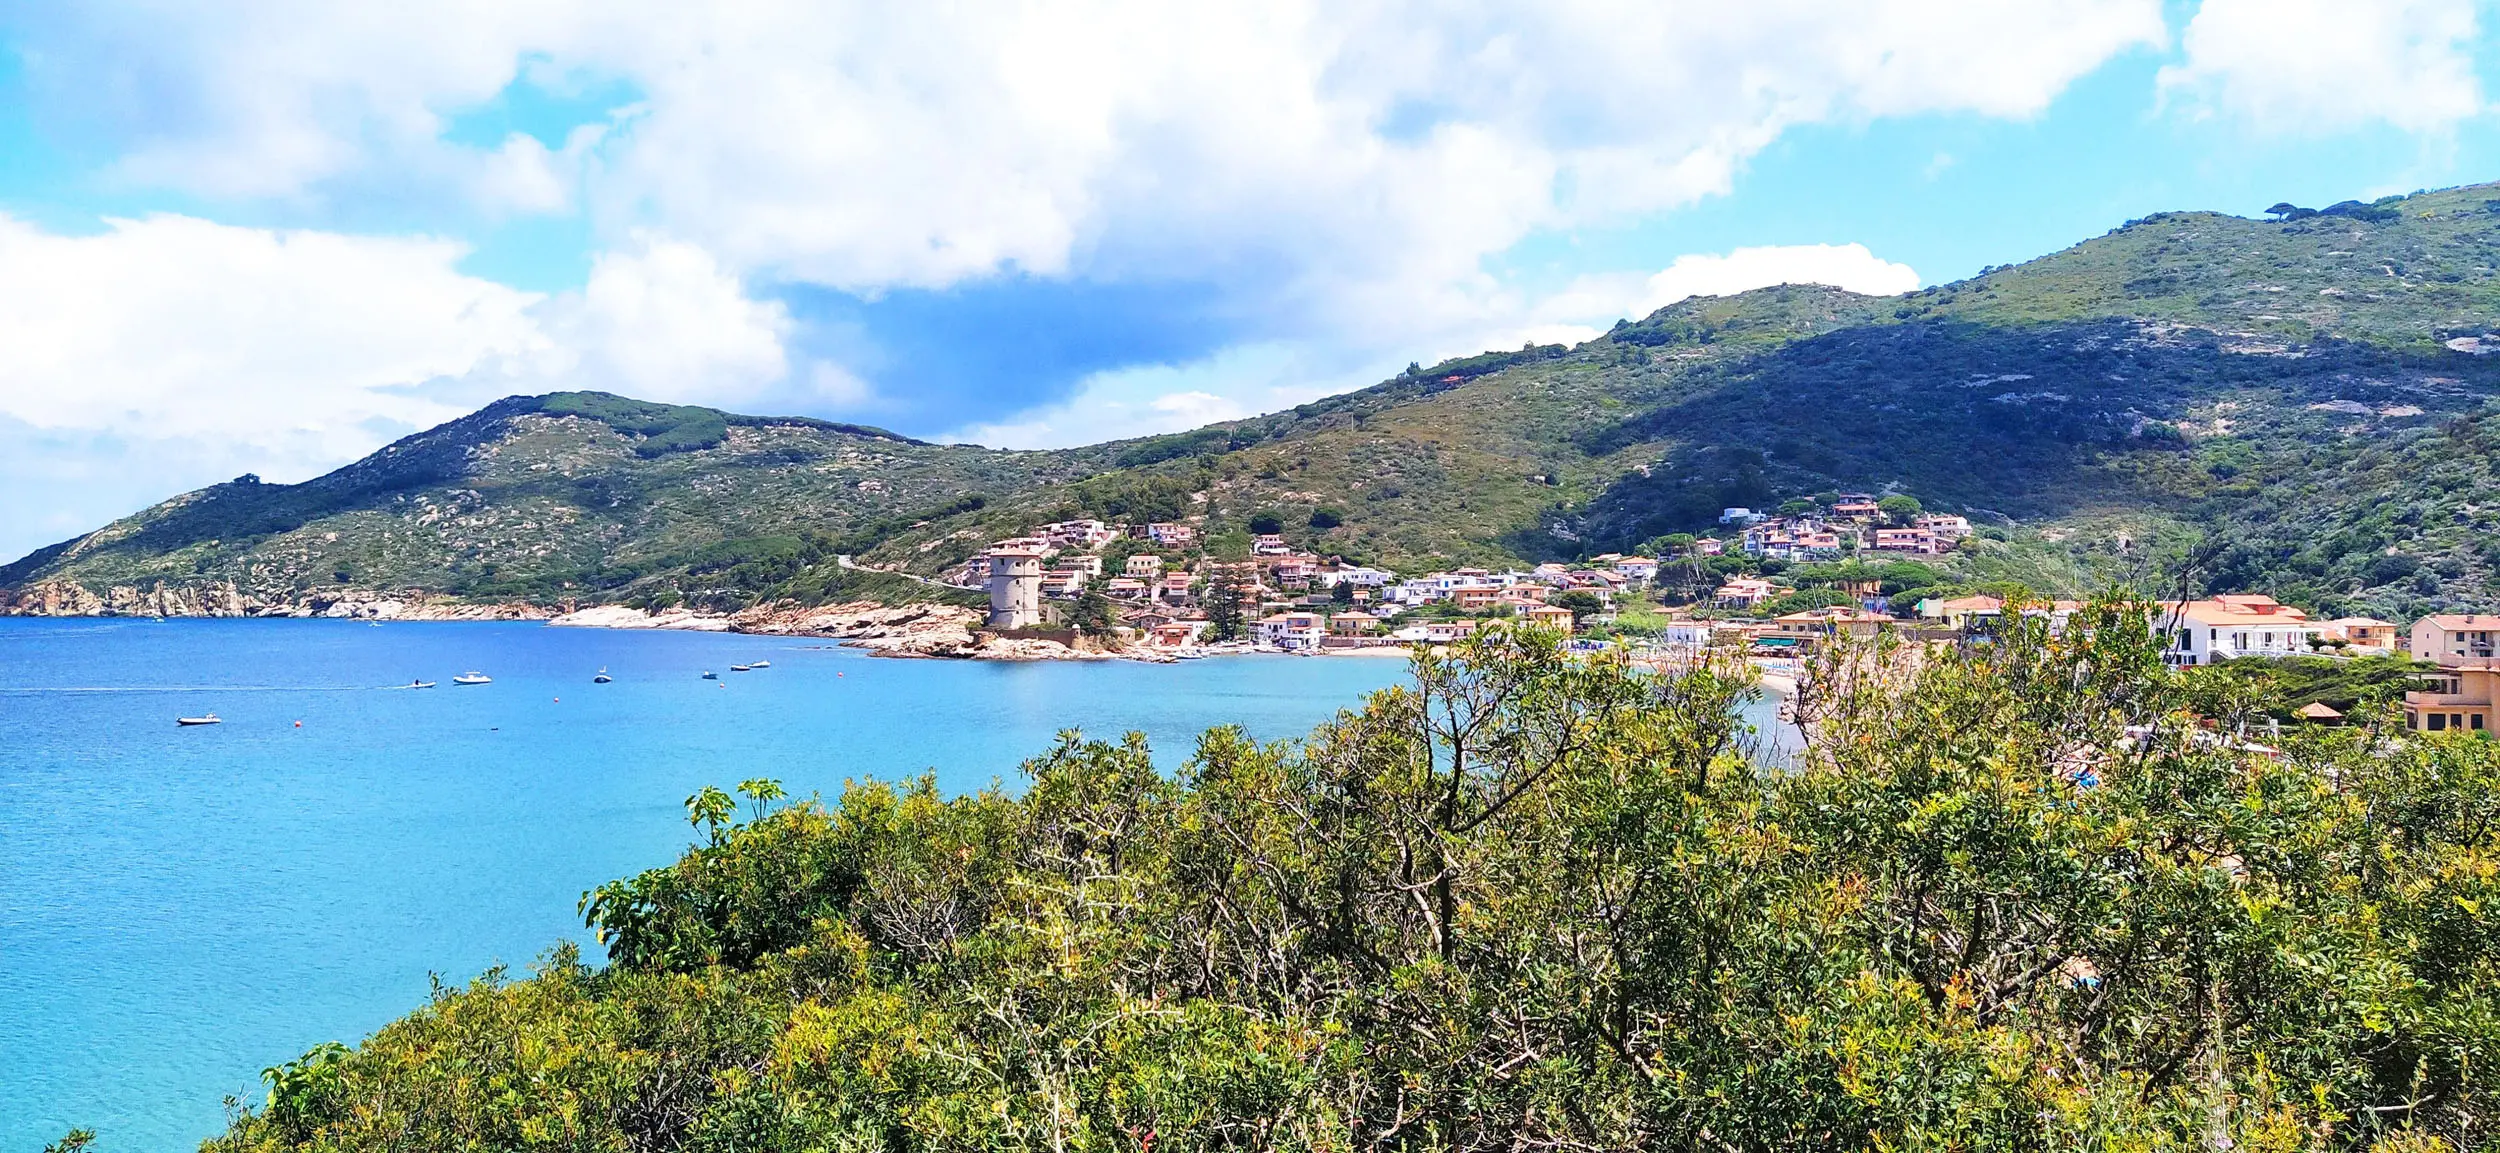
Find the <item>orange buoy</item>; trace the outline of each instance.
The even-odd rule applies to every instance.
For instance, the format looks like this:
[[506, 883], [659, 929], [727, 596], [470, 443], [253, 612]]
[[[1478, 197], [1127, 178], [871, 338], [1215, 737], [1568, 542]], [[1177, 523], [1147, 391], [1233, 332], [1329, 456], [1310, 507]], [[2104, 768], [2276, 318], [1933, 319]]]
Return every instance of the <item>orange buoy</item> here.
[[303, 722], [298, 720], [294, 722], [294, 727], [299, 729], [303, 727]]

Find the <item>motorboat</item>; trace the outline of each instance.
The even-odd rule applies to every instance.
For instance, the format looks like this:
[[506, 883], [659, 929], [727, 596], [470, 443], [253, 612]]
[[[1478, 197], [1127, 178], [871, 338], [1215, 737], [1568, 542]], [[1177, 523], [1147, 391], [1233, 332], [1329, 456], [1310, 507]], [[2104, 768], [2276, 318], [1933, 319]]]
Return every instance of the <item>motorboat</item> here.
[[744, 672], [751, 671], [752, 666], [742, 664], [730, 665], [730, 671], [735, 672]]
[[491, 683], [491, 678], [481, 673], [471, 671], [452, 678], [452, 683], [456, 685], [482, 685]]
[[760, 660], [750, 663], [747, 667], [750, 669], [759, 670], [771, 667], [769, 660]]
[[408, 687], [411, 689], [428, 689], [436, 687], [436, 682], [420, 680], [413, 680]]
[[601, 684], [612, 683], [612, 678], [603, 667], [593, 678], [594, 683]]
[[701, 679], [717, 680], [718, 676], [714, 671], [707, 670], [701, 673]]
[[222, 724], [222, 720], [213, 713], [209, 713], [199, 717], [177, 717], [177, 725], [186, 727]]

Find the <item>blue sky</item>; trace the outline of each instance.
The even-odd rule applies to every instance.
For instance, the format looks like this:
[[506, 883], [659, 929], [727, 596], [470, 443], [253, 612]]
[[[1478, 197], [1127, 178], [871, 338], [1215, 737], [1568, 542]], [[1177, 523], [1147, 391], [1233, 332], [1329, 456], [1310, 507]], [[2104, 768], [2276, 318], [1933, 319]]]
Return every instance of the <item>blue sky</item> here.
[[2166, 208], [2244, 212], [2500, 178], [2490, 9], [2467, 0], [2108, 0], [1714, 4], [1366, 5], [1008, 4], [970, 14], [878, 3], [748, 4], [726, 13], [662, 4], [527, 0], [368, 11], [286, 0], [219, 8], [103, 0], [86, 5], [0, 7], [0, 347], [0, 555], [59, 540], [172, 493], [244, 472], [300, 480], [498, 395], [575, 388], [875, 423], [918, 435], [1019, 447], [1079, 443], [1263, 411], [1371, 382], [1411, 361], [1586, 334], [1684, 295], [1802, 279], [1890, 293], [2033, 257]]

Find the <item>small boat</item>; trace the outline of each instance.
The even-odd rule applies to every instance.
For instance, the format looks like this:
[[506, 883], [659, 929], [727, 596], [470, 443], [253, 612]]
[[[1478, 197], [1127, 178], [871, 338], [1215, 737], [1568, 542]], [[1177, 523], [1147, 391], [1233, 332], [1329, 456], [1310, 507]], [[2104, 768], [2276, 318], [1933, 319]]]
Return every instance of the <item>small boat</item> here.
[[491, 678], [481, 673], [473, 671], [452, 678], [452, 683], [456, 685], [482, 685], [491, 683]]
[[222, 720], [213, 713], [209, 713], [199, 717], [177, 717], [177, 725], [186, 727], [222, 724]]
[[612, 683], [612, 678], [603, 667], [593, 678], [594, 683], [603, 684]]
[[436, 682], [421, 680], [413, 680], [408, 687], [411, 689], [428, 689], [436, 687]]
[[730, 671], [735, 672], [744, 672], [751, 671], [752, 666], [742, 664], [730, 665]]
[[771, 667], [769, 660], [758, 660], [746, 666], [750, 669], [763, 669]]
[[718, 680], [717, 674], [711, 671], [707, 670], [701, 673], [701, 679]]

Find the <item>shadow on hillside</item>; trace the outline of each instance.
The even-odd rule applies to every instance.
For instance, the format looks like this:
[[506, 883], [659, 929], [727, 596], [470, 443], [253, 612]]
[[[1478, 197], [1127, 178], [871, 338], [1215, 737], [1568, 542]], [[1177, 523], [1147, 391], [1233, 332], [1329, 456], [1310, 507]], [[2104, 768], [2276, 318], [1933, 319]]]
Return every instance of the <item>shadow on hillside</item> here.
[[2126, 319], [2009, 327], [1954, 321], [1862, 326], [1795, 341], [1757, 356], [1688, 369], [1660, 403], [1582, 436], [1581, 447], [1598, 454], [1655, 441], [1665, 450], [1648, 472], [1627, 474], [1594, 500], [1580, 520], [1591, 546], [1620, 547], [1662, 533], [1711, 527], [1724, 506], [1761, 506], [1822, 490], [1876, 490], [1892, 484], [1936, 506], [1992, 509], [2020, 518], [2053, 517], [2117, 499], [2160, 506], [2196, 498], [2204, 473], [2176, 424], [2191, 411], [2228, 398], [2241, 402], [2229, 434], [2264, 452], [2324, 438], [2342, 413], [2307, 406], [2340, 401], [2372, 406], [2407, 404], [2434, 414], [2469, 407], [2489, 390], [2493, 370], [2458, 358], [2431, 363], [2372, 346], [2335, 341], [2268, 351], [2200, 330], [2160, 329]]

